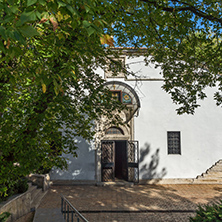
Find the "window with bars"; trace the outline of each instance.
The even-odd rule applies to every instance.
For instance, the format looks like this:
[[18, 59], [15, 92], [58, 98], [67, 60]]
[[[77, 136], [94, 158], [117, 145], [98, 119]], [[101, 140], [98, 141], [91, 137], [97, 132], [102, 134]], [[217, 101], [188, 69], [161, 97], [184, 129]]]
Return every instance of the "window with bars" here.
[[181, 154], [181, 142], [180, 133], [179, 131], [175, 132], [177, 131], [169, 131], [167, 132], [168, 148], [168, 154]]

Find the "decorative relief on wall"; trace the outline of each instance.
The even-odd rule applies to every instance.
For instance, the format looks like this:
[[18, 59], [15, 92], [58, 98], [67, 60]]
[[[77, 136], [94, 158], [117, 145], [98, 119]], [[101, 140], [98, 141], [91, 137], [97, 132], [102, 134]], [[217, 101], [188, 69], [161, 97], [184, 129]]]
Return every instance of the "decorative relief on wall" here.
[[132, 104], [132, 99], [131, 98], [127, 93], [123, 92], [122, 93], [122, 102], [125, 104]]
[[108, 81], [110, 82], [106, 82], [105, 85], [112, 93], [113, 98], [122, 103], [126, 105], [127, 109], [131, 112], [127, 112], [126, 121], [127, 122], [132, 118], [135, 113], [139, 110], [140, 106], [140, 102], [139, 98], [137, 94], [133, 88], [127, 84], [123, 82], [117, 81]]

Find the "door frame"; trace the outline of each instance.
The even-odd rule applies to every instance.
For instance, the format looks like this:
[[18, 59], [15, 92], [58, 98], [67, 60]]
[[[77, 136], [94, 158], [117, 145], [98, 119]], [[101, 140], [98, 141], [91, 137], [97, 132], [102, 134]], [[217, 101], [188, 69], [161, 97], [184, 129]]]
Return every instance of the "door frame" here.
[[[101, 176], [100, 181], [103, 182], [108, 182], [109, 180], [105, 181], [104, 181], [103, 176], [109, 174], [113, 178], [109, 179], [114, 182], [115, 180], [115, 157], [116, 147], [115, 145], [117, 141], [125, 141], [126, 143], [126, 154], [125, 152], [126, 158], [126, 181], [130, 182], [139, 183], [139, 143], [138, 141], [130, 140], [102, 140], [101, 143]], [[111, 156], [111, 159], [107, 162], [103, 162], [104, 155], [107, 155], [106, 153], [103, 154], [102, 146], [103, 143], [112, 144], [110, 147], [112, 147], [111, 153], [107, 156]]]
[[[116, 143], [119, 141], [125, 142], [125, 151], [126, 151], [125, 155], [124, 159], [125, 157], [126, 175], [126, 179], [123, 180], [129, 181], [128, 180], [128, 169], [127, 152], [128, 140], [102, 140], [101, 143], [101, 181], [104, 182], [108, 182], [104, 180], [103, 176], [110, 174], [110, 176], [114, 179], [111, 181], [115, 181], [116, 159]], [[107, 155], [107, 151], [105, 150], [103, 150], [103, 143], [105, 148], [105, 144], [109, 144], [108, 145], [111, 149], [109, 155]], [[105, 155], [106, 156], [109, 156], [109, 160], [104, 160]], [[103, 173], [106, 172], [103, 170], [107, 170], [107, 173]], [[103, 153], [104, 152], [106, 153]], [[111, 172], [108, 172], [109, 171]]]
[[[123, 131], [123, 135], [121, 134], [105, 134], [106, 130], [113, 126], [112, 125], [108, 125], [104, 126], [105, 125], [101, 124], [106, 121], [104, 120], [99, 124], [101, 128], [99, 128], [100, 130], [98, 134], [96, 134], [95, 139], [96, 152], [95, 153], [95, 179], [97, 184], [103, 183], [102, 182], [102, 162], [101, 160], [102, 156], [101, 145], [102, 141], [129, 141], [134, 140], [134, 118], [133, 118], [127, 123], [117, 127], [119, 128]], [[121, 112], [122, 115], [127, 115], [127, 112], [130, 112], [130, 109], [122, 111]]]

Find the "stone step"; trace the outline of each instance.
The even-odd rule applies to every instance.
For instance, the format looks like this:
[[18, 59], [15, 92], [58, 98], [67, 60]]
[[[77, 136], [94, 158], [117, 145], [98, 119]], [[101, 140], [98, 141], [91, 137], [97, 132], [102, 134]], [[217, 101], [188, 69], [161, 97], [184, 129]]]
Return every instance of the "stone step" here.
[[215, 178], [208, 178], [210, 179], [206, 178], [197, 178], [199, 179], [194, 179], [193, 183], [196, 184], [221, 184], [222, 183], [222, 179], [218, 178], [219, 179]]
[[65, 222], [65, 219], [64, 219], [60, 208], [40, 208], [36, 210], [33, 222]]
[[212, 178], [214, 177], [215, 178], [222, 178], [222, 172], [213, 172], [209, 173], [204, 173], [203, 172], [202, 177], [206, 178], [210, 178], [208, 177]]
[[39, 194], [40, 193], [42, 192], [42, 189], [38, 189], [36, 185], [35, 187], [37, 188], [35, 189], [31, 192], [31, 199], [34, 200]]
[[193, 183], [201, 183], [208, 184], [206, 183], [211, 184], [222, 183], [222, 160], [220, 160], [218, 161], [204, 173], [203, 174], [196, 177], [196, 179], [194, 179]]
[[220, 160], [216, 163], [218, 164], [222, 164], [222, 160]]
[[212, 168], [206, 171], [207, 172], [222, 172], [222, 168]]
[[222, 169], [222, 165], [220, 163], [219, 165], [217, 164], [208, 169]]
[[204, 175], [200, 175], [195, 178], [196, 179], [200, 179], [213, 180], [218, 180], [222, 179], [222, 176], [214, 176], [208, 175], [202, 176]]
[[215, 164], [215, 165], [210, 168], [222, 168], [222, 164]]
[[203, 178], [205, 178], [201, 175], [199, 175], [194, 179], [197, 180]]
[[36, 194], [37, 186], [33, 185], [29, 187], [29, 191], [31, 195], [31, 199], [33, 199], [33, 198]]
[[31, 211], [33, 211], [37, 209], [45, 195], [46, 195], [48, 191], [44, 191], [43, 193], [42, 189], [38, 189], [39, 191], [37, 195], [36, 195], [34, 199], [32, 199], [31, 204]]

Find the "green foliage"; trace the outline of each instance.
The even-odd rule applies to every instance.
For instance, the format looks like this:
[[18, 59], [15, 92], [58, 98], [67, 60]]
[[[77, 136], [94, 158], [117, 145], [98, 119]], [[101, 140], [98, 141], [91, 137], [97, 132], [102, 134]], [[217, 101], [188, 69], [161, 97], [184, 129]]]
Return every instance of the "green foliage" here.
[[217, 222], [222, 221], [222, 201], [218, 202], [220, 203], [210, 205], [206, 205], [202, 207], [203, 206], [199, 206], [198, 210], [196, 211], [196, 215], [192, 218], [190, 218], [190, 222]]
[[9, 180], [7, 181], [3, 184], [4, 183], [0, 184], [0, 201], [4, 201], [5, 200], [9, 197], [16, 193], [15, 189], [14, 188], [16, 185], [17, 180], [15, 181], [11, 181]]
[[222, 11], [220, 1], [187, 1], [163, 0], [159, 1], [139, 0], [115, 0], [111, 1], [101, 0], [55, 0], [51, 1], [39, 0], [0, 1], [0, 127], [0, 175], [1, 193], [13, 186], [17, 179], [17, 175], [25, 175], [43, 169], [49, 169], [54, 166], [62, 168], [67, 166], [66, 160], [60, 153], [69, 153], [75, 156], [78, 141], [73, 139], [81, 137], [88, 140], [92, 139], [95, 132], [94, 123], [104, 116], [113, 124], [119, 122], [118, 116], [113, 115], [113, 111], [121, 108], [119, 104], [112, 102], [110, 93], [103, 87], [104, 81], [97, 71], [104, 68], [109, 63], [115, 67], [114, 74], [121, 69], [127, 75], [125, 68], [115, 62], [121, 50], [115, 51], [109, 46], [132, 46], [137, 48], [146, 46], [144, 54], [147, 64], [154, 62], [162, 68], [162, 74], [165, 80], [163, 89], [170, 94], [174, 102], [180, 105], [178, 113], [193, 113], [198, 106], [198, 99], [206, 98], [205, 87], [219, 85], [218, 92], [214, 95], [218, 106], [222, 104], [222, 86], [221, 65], [222, 61], [221, 38]]
[[23, 193], [27, 191], [28, 189], [28, 182], [27, 178], [21, 177], [22, 178], [17, 178], [17, 179], [13, 181], [9, 181], [9, 179], [5, 184], [1, 184], [0, 187], [1, 192], [0, 195], [0, 201], [5, 200], [9, 197], [15, 194], [19, 193]]
[[15, 189], [16, 189], [18, 193], [23, 193], [27, 191], [28, 189], [28, 179], [26, 178], [20, 178], [17, 183], [15, 187]]
[[39, 174], [48, 174], [51, 170], [52, 168], [46, 166], [44, 169], [44, 167], [40, 167], [39, 169], [34, 171], [34, 173]]
[[0, 3], [0, 8], [5, 9], [0, 14], [0, 51], [0, 96], [1, 100], [0, 109], [0, 124], [1, 128], [0, 143], [0, 182], [2, 195], [9, 195], [17, 180], [18, 175], [27, 175], [32, 172], [37, 172], [41, 170], [50, 169], [54, 166], [61, 168], [67, 167], [66, 159], [60, 154], [69, 153], [75, 156], [78, 142], [75, 138], [81, 137], [87, 140], [93, 139], [94, 132], [94, 121], [98, 120], [104, 115], [114, 122], [118, 122], [118, 117], [113, 117], [112, 112], [120, 105], [112, 103], [111, 96], [107, 90], [103, 88], [104, 80], [94, 71], [105, 65], [112, 50], [106, 50], [100, 41], [105, 23], [99, 16], [106, 6], [94, 1], [73, 2], [67, 1], [19, 1], [12, 2]]
[[[20, 55], [25, 55], [26, 61], [23, 67], [30, 62], [29, 69], [35, 79], [35, 83], [42, 85], [43, 93], [47, 90], [45, 67], [51, 68], [52, 59], [59, 58], [73, 49], [74, 55], [72, 67], [81, 66], [82, 57], [93, 60], [97, 58], [96, 66], [103, 67], [108, 56], [114, 53], [110, 50], [105, 50], [104, 45], [125, 47], [129, 46], [140, 47], [147, 47], [145, 54], [147, 63], [156, 62], [162, 69], [162, 73], [165, 80], [163, 88], [167, 93], [171, 94], [173, 101], [179, 105], [178, 114], [189, 113], [193, 114], [195, 109], [199, 106], [198, 101], [206, 98], [205, 88], [214, 86], [219, 82], [219, 90], [214, 97], [217, 105], [222, 105], [221, 86], [221, 35], [222, 18], [221, 2], [216, 0], [186, 1], [166, 0], [162, 1], [134, 0], [127, 1], [119, 0], [108, 1], [104, 0], [63, 1], [59, 0], [52, 1], [36, 0], [24, 0], [22, 1], [12, 1], [0, 3], [1, 12], [0, 17], [0, 34], [2, 41], [0, 41], [0, 49], [4, 54], [1, 60], [7, 63], [7, 58], [20, 60]], [[58, 73], [54, 76], [49, 75], [49, 79], [53, 82], [56, 95], [62, 90], [58, 80], [60, 72], [64, 72], [70, 60], [61, 67], [57, 64]], [[20, 76], [15, 73], [10, 77], [10, 81], [17, 81]], [[115, 36], [115, 45], [113, 41], [111, 36]], [[30, 73], [22, 73], [23, 77]]]
[[0, 214], [0, 222], [3, 222], [7, 221], [7, 220], [11, 214], [8, 212], [4, 212]]

